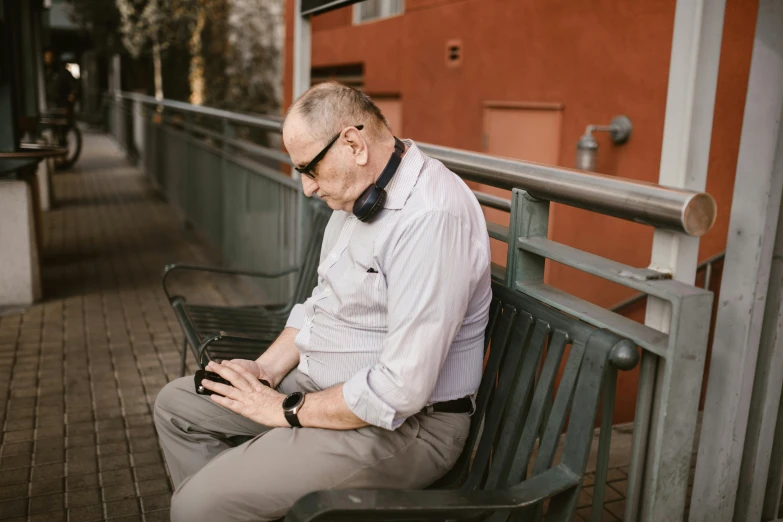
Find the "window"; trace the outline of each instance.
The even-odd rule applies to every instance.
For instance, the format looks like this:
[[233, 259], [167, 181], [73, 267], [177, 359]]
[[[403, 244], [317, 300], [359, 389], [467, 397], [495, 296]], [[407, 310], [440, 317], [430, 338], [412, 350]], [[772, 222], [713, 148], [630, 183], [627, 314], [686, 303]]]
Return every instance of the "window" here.
[[311, 71], [311, 85], [315, 85], [327, 81], [335, 81], [352, 87], [361, 91], [364, 89], [364, 68], [362, 63], [357, 64], [350, 64], [312, 68]]
[[399, 15], [404, 12], [404, 0], [366, 0], [354, 5], [354, 24], [359, 24], [370, 21]]

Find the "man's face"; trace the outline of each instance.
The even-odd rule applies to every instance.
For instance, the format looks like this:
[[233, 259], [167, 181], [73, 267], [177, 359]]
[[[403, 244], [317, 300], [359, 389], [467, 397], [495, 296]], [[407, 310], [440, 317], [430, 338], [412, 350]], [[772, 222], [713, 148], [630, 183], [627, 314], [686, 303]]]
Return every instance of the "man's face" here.
[[53, 52], [51, 51], [46, 51], [44, 54], [44, 61], [46, 65], [51, 65], [53, 62]]
[[[362, 181], [361, 166], [366, 165], [366, 149], [363, 144], [357, 144], [358, 132], [354, 129], [347, 138], [345, 129], [328, 151], [308, 175], [300, 175], [305, 195], [309, 197], [315, 193], [324, 200], [331, 209], [351, 212], [354, 202], [369, 185], [371, 181]], [[284, 144], [294, 165], [301, 168], [310, 163], [327, 144], [329, 140], [317, 139], [312, 135], [303, 119], [294, 114], [287, 118], [283, 133]]]

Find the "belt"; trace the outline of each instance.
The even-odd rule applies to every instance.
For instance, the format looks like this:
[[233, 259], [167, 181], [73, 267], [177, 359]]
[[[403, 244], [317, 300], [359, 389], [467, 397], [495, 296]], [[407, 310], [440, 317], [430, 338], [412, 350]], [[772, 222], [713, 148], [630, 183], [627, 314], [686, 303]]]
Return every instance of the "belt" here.
[[473, 403], [470, 397], [463, 397], [463, 398], [442, 402], [435, 403], [425, 407], [419, 412], [428, 414], [440, 412], [447, 413], [473, 413]]

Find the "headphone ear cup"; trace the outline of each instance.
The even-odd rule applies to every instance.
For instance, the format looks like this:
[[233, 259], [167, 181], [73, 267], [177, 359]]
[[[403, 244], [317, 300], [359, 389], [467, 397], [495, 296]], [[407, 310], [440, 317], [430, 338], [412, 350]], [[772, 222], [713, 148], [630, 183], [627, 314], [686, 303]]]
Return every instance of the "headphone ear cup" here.
[[385, 203], [387, 195], [385, 189], [377, 189], [377, 198], [375, 202], [369, 207], [364, 215], [360, 216], [356, 215], [358, 219], [363, 222], [368, 222], [372, 220], [379, 212], [383, 207]]

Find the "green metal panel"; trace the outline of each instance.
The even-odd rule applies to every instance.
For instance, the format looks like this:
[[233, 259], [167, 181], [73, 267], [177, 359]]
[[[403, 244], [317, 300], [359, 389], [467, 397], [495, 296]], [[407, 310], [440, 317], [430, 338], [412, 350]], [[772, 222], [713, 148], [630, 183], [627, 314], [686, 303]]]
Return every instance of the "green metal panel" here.
[[0, 151], [15, 151], [19, 142], [17, 92], [17, 82], [18, 78], [16, 61], [18, 46], [17, 38], [18, 14], [16, 2], [3, 2], [3, 21], [0, 25]]
[[38, 103], [38, 83], [36, 67], [38, 58], [35, 53], [36, 47], [33, 38], [33, 24], [41, 22], [34, 17], [36, 12], [30, 2], [24, 1], [20, 3], [20, 36], [21, 43], [20, 47], [21, 53], [20, 60], [22, 76], [22, 83], [23, 89], [21, 95], [23, 112], [25, 116], [32, 118], [37, 118], [39, 112]]

